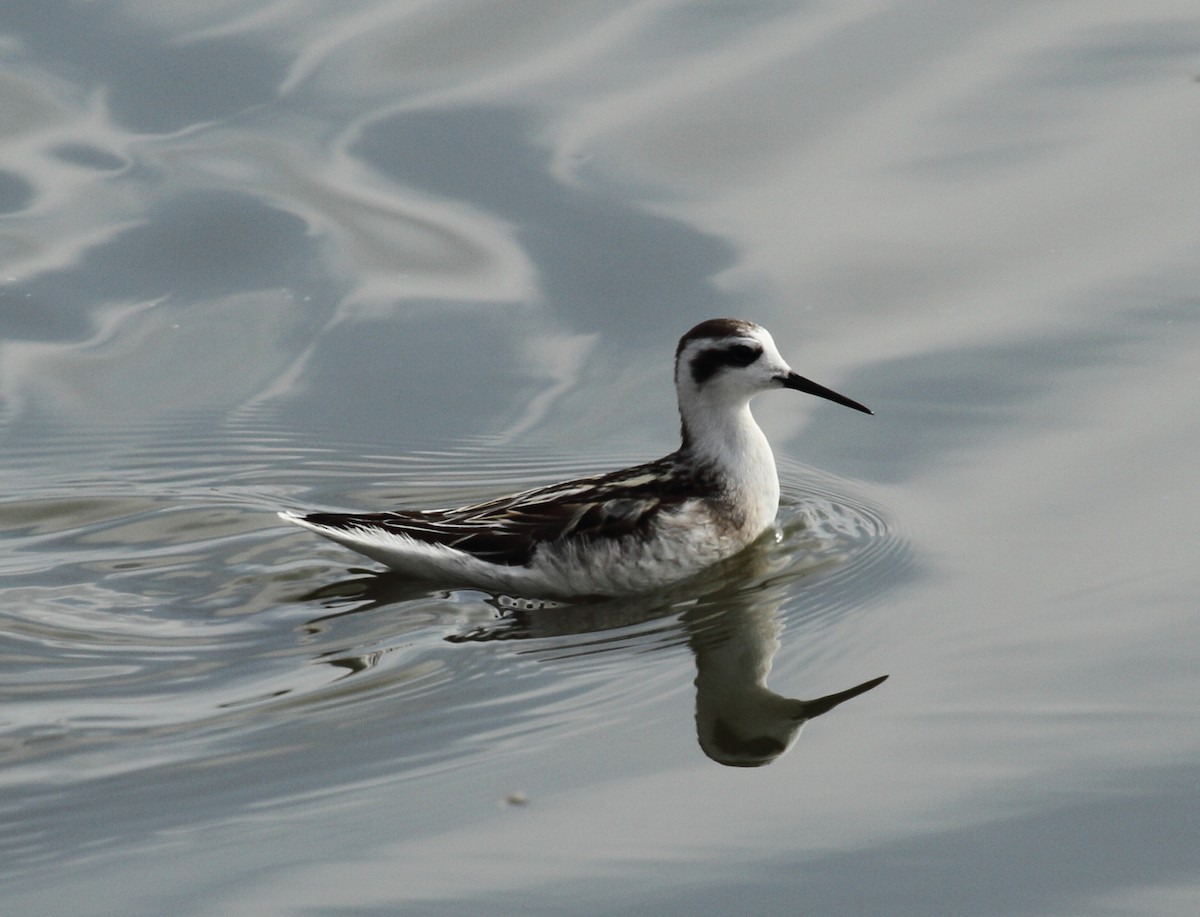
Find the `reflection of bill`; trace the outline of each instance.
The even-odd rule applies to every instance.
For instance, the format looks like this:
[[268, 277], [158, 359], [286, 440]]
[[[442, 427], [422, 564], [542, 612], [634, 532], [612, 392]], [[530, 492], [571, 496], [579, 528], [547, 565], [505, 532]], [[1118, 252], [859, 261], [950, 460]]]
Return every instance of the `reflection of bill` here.
[[884, 682], [886, 675], [833, 694], [811, 700], [791, 699], [775, 693], [765, 686], [774, 655], [779, 648], [781, 626], [776, 605], [733, 602], [714, 619], [711, 612], [707, 615], [707, 627], [694, 629], [689, 640], [697, 664], [696, 724], [699, 743], [706, 755], [723, 765], [749, 767], [767, 765], [792, 748], [805, 722]]
[[748, 692], [733, 706], [724, 698], [725, 706], [712, 710], [705, 710], [705, 694], [701, 688], [697, 697], [697, 728], [701, 747], [708, 756], [719, 763], [731, 766], [759, 766], [771, 763], [791, 747], [805, 722], [830, 710], [844, 701], [870, 690], [888, 678], [885, 674], [844, 691], [811, 700], [787, 699], [759, 685], [757, 692]]

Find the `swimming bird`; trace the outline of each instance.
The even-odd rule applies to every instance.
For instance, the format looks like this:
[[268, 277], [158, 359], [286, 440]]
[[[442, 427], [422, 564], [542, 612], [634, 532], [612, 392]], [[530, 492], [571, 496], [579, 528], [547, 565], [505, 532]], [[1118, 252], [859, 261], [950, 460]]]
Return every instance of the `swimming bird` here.
[[522, 596], [554, 598], [630, 595], [674, 583], [742, 550], [772, 526], [778, 509], [780, 489], [772, 448], [751, 414], [749, 402], [757, 393], [791, 388], [870, 414], [869, 408], [795, 373], [780, 354], [768, 330], [752, 322], [729, 318], [705, 320], [682, 336], [675, 353], [675, 380], [681, 424], [681, 447], [661, 459], [620, 470], [554, 484], [455, 509], [407, 510], [367, 513], [279, 513], [281, 517], [406, 574], [425, 579], [515, 593]]

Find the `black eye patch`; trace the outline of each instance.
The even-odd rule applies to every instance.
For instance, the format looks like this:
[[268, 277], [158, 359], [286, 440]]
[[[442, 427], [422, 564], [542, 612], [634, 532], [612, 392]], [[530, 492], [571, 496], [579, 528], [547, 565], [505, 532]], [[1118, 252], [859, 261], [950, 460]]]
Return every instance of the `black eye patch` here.
[[725, 351], [729, 358], [730, 363], [739, 366], [747, 366], [756, 361], [762, 355], [762, 350], [760, 347], [743, 344], [735, 344]]
[[745, 367], [756, 361], [762, 354], [762, 348], [753, 345], [738, 343], [722, 348], [703, 351], [693, 358], [690, 365], [690, 370], [693, 381], [698, 385], [702, 385], [721, 369], [728, 367]]

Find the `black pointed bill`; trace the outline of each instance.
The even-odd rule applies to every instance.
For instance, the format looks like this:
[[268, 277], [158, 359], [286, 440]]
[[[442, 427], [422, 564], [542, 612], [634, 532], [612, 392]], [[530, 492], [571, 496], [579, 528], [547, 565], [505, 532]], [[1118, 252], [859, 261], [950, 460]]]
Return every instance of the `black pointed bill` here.
[[811, 381], [794, 372], [790, 372], [789, 374], [780, 378], [783, 387], [823, 398], [868, 414], [874, 414], [869, 408], [840, 394]]

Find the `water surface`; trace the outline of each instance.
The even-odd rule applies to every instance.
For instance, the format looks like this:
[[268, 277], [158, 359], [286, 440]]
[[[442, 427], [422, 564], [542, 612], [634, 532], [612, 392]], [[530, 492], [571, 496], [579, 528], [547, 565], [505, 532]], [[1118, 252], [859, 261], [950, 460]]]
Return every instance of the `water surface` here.
[[[83, 4], [10, 2], [0, 12], [0, 813], [0, 911], [16, 914], [657, 913], [1192, 914], [1200, 891], [1197, 712], [1198, 376], [1200, 23], [1191, 4], [773, 3], [253, 3]], [[777, 535], [695, 581], [640, 600], [548, 609], [475, 590], [407, 581], [274, 518], [276, 509], [448, 505], [659, 456], [677, 445], [670, 356], [687, 327], [720, 314], [762, 321], [798, 370], [874, 408], [874, 419], [787, 392], [760, 397], [754, 409], [777, 449], [784, 493]], [[887, 675], [889, 679], [797, 729], [796, 704]]]

